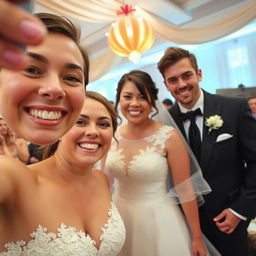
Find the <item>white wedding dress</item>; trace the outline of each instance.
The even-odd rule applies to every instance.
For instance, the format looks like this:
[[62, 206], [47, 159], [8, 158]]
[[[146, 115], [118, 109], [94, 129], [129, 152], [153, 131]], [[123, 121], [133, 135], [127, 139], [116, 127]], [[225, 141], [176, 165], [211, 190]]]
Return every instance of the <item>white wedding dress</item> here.
[[116, 136], [118, 143], [114, 142], [114, 139], [106, 160], [106, 168], [115, 179], [114, 187], [113, 200], [118, 209], [125, 224], [126, 230], [126, 241], [124, 247], [118, 255], [123, 256], [191, 256], [191, 238], [183, 215], [179, 207], [168, 193], [167, 184], [167, 179], [169, 170], [165, 150], [165, 143], [170, 137], [170, 132], [173, 128], [169, 126], [162, 126], [159, 130], [152, 135], [140, 140], [130, 140], [123, 138], [117, 131]]
[[47, 228], [38, 225], [38, 227], [30, 236], [33, 238], [28, 242], [22, 241], [10, 242], [5, 245], [7, 252], [0, 252], [0, 256], [115, 256], [121, 249], [125, 240], [125, 230], [123, 222], [114, 204], [112, 202], [111, 207], [108, 213], [109, 219], [102, 229], [102, 234], [100, 238], [101, 243], [98, 250], [95, 246], [96, 242], [87, 234], [82, 231], [78, 231], [73, 227], [68, 227], [62, 223], [58, 229], [56, 234], [47, 232]]

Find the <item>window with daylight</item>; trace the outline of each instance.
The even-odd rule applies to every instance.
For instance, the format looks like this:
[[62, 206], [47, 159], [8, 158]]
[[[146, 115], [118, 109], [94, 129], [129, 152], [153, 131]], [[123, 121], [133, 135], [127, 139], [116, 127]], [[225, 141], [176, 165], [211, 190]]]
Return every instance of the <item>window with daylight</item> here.
[[232, 48], [228, 49], [227, 54], [228, 61], [229, 65], [230, 83], [230, 84], [235, 85], [242, 84], [246, 85], [250, 85], [251, 81], [250, 76], [248, 76], [249, 68], [249, 62], [248, 49], [245, 45], [239, 44], [240, 45], [235, 44]]

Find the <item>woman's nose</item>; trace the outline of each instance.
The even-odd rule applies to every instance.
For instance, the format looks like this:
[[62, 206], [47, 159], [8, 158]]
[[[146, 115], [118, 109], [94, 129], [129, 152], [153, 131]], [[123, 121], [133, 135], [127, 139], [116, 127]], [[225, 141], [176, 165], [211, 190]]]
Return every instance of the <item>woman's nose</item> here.
[[136, 98], [132, 98], [131, 103], [132, 104], [137, 105], [138, 104], [138, 100]]
[[97, 137], [99, 134], [97, 127], [95, 124], [91, 124], [86, 127], [86, 131], [85, 132], [86, 136], [91, 137]]
[[48, 100], [54, 101], [58, 101], [62, 100], [65, 96], [65, 91], [63, 90], [63, 86], [61, 82], [59, 77], [56, 75], [52, 75], [47, 79], [43, 80], [42, 83], [43, 83], [39, 90], [39, 94], [43, 97]]

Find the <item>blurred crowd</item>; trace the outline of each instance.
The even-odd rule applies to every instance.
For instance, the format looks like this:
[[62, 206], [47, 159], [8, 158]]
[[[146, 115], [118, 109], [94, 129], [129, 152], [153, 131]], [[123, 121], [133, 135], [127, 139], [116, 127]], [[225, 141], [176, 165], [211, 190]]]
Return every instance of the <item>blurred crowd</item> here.
[[14, 131], [9, 128], [4, 119], [0, 116], [0, 155], [5, 155], [21, 161], [26, 164], [30, 164], [35, 163], [41, 160], [42, 160], [42, 155], [40, 146], [30, 143], [25, 140], [17, 135]]

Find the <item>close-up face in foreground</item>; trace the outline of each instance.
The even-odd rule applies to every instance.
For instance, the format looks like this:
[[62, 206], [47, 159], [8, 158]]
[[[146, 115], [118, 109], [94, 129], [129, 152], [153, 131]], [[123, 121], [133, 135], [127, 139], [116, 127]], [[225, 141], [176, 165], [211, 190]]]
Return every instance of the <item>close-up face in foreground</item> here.
[[87, 97], [85, 100], [84, 106], [81, 112], [80, 116], [71, 130], [62, 137], [61, 142], [58, 147], [58, 151], [63, 155], [64, 159], [68, 159], [72, 162], [76, 161], [76, 165], [86, 166], [89, 165], [93, 165], [99, 160], [106, 154], [110, 147], [114, 132], [113, 127], [111, 116], [106, 107], [100, 102], [96, 100]]
[[66, 133], [73, 125], [77, 119], [84, 102], [84, 63], [82, 55], [78, 47], [73, 40], [59, 33], [49, 33], [43, 43], [38, 46], [28, 47], [27, 52], [29, 59], [25, 69], [21, 71], [12, 71], [4, 69], [0, 71], [0, 111], [8, 125], [16, 133], [28, 141], [38, 144], [44, 145], [53, 143]]

